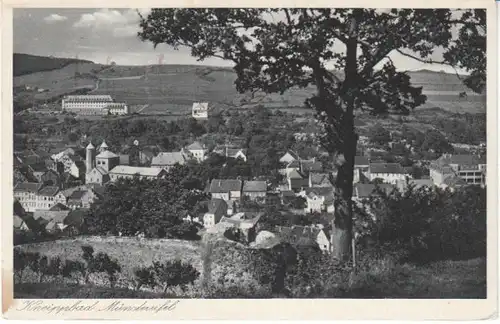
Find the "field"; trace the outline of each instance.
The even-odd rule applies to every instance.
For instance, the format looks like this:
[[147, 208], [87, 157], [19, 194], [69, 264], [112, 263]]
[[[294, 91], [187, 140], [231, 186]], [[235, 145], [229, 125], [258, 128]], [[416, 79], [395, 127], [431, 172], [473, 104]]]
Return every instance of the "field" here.
[[[177, 115], [189, 114], [193, 102], [208, 102], [219, 108], [227, 109], [251, 106], [257, 104], [262, 104], [267, 107], [285, 109], [303, 107], [305, 99], [309, 97], [314, 89], [310, 88], [289, 90], [283, 94], [256, 95], [253, 99], [249, 94], [240, 94], [236, 91], [234, 83], [236, 76], [232, 69], [202, 66], [157, 65], [153, 66], [107, 66], [90, 63], [73, 63], [56, 70], [38, 72], [14, 77], [14, 87], [20, 87], [25, 85], [47, 89], [48, 92], [32, 94], [36, 100], [46, 100], [83, 87], [92, 88], [92, 94], [109, 94], [118, 101], [123, 101], [131, 105], [148, 105], [148, 107], [140, 111], [141, 114], [154, 115], [172, 114]], [[438, 107], [451, 112], [467, 112], [472, 113], [485, 112], [485, 95], [476, 95], [468, 91], [456, 75], [427, 71], [409, 72], [414, 85], [423, 87], [424, 94], [428, 96], [427, 104], [418, 109]], [[466, 98], [460, 98], [459, 93], [464, 91], [468, 94]], [[81, 75], [75, 80], [76, 71]]]
[[199, 256], [200, 250], [199, 243], [190, 241], [160, 239], [154, 240], [129, 238], [101, 237], [77, 237], [77, 238], [23, 245], [20, 246], [22, 250], [34, 252], [49, 256], [59, 256], [70, 259], [76, 260], [81, 259], [82, 252], [81, 245], [90, 245], [94, 248], [95, 253], [102, 252], [108, 253], [112, 258], [116, 258], [122, 266], [122, 276], [128, 278], [133, 277], [134, 267], [151, 265], [153, 261], [164, 261], [178, 259], [190, 263], [199, 270], [201, 269], [201, 261]]

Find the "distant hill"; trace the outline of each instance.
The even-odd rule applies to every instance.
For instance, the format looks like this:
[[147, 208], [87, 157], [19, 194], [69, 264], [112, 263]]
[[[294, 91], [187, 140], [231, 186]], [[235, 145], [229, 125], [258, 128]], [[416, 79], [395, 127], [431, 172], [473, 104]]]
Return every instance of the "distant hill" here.
[[13, 72], [14, 76], [18, 76], [37, 72], [54, 70], [62, 68], [70, 64], [79, 62], [80, 63], [94, 63], [87, 60], [74, 59], [66, 58], [61, 58], [38, 56], [28, 54], [14, 53], [13, 58]]
[[[136, 66], [104, 65], [80, 60], [78, 64], [72, 59], [54, 59], [62, 66], [58, 67], [53, 61], [50, 69], [41, 70], [41, 65], [36, 73], [31, 65], [31, 74], [29, 65], [18, 67], [26, 74], [14, 76], [14, 99], [23, 100], [31, 105], [34, 101], [39, 103], [56, 102], [64, 95], [87, 89], [91, 94], [109, 94], [117, 101], [139, 106], [148, 105], [147, 109], [141, 110], [141, 114], [189, 114], [193, 102], [208, 102], [220, 108], [246, 107], [261, 104], [269, 108], [304, 108], [304, 102], [315, 90], [312, 86], [301, 89], [291, 89], [282, 94], [258, 94], [254, 97], [249, 94], [241, 94], [236, 91], [235, 86], [236, 75], [232, 69], [211, 66], [191, 65], [154, 65]], [[453, 112], [486, 112], [486, 96], [474, 94], [465, 87], [460, 77], [455, 74], [423, 70], [408, 73], [413, 85], [423, 87], [423, 92], [428, 98], [427, 103], [419, 108], [432, 108], [436, 107]], [[32, 89], [41, 88], [46, 91], [40, 93], [35, 90], [23, 90], [27, 85]], [[460, 96], [461, 92], [466, 92], [468, 96]], [[342, 79], [342, 73], [335, 73]], [[47, 60], [55, 60], [50, 58], [39, 58]]]

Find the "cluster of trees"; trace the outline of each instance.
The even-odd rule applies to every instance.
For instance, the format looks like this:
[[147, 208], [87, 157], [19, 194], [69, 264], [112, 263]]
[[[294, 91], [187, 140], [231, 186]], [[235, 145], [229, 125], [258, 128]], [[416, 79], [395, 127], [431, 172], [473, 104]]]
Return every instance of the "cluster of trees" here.
[[164, 293], [167, 292], [168, 287], [174, 287], [178, 286], [184, 289], [186, 285], [191, 284], [201, 275], [191, 264], [183, 262], [179, 260], [169, 261], [162, 263], [155, 260], [151, 266], [138, 268], [134, 272], [136, 286], [135, 284], [136, 291], [143, 287], [148, 287], [150, 288], [161, 287]]
[[121, 267], [117, 260], [111, 258], [108, 254], [101, 252], [94, 254], [93, 246], [85, 245], [81, 247], [83, 261], [67, 259], [63, 261], [59, 256], [51, 257], [50, 258], [37, 252], [25, 252], [18, 248], [14, 248], [14, 271], [19, 283], [23, 281], [25, 270], [29, 269], [38, 276], [38, 283], [49, 277], [55, 278], [60, 277], [76, 280], [76, 283], [88, 284], [91, 274], [104, 273], [107, 277], [111, 287], [115, 286], [117, 279], [117, 274], [121, 272]]
[[[444, 190], [437, 188], [415, 188], [411, 186], [403, 193], [396, 190], [389, 194], [381, 192], [379, 196], [373, 197], [365, 203], [368, 208], [357, 213], [357, 229], [361, 237], [359, 241], [362, 250], [378, 249], [398, 253], [405, 261], [424, 262], [446, 259], [465, 259], [486, 256], [486, 189], [478, 186], [467, 186], [452, 191], [448, 189]], [[376, 215], [375, 221], [371, 215]]]
[[122, 179], [107, 185], [103, 198], [92, 205], [89, 216], [85, 218], [85, 226], [90, 233], [101, 235], [110, 234], [115, 235], [132, 236], [142, 234], [146, 237], [165, 238], [199, 239], [197, 233], [200, 228], [194, 223], [189, 223], [182, 221], [186, 216], [200, 214], [206, 210], [206, 206], [203, 202], [208, 200], [207, 194], [200, 190], [204, 184], [190, 177], [188, 168], [179, 167], [168, 174], [167, 178], [158, 180], [151, 180], [135, 178], [131, 179]]
[[451, 142], [464, 144], [477, 145], [481, 142], [486, 142], [486, 114], [456, 114], [448, 118], [438, 119], [435, 121], [435, 125], [446, 134]]

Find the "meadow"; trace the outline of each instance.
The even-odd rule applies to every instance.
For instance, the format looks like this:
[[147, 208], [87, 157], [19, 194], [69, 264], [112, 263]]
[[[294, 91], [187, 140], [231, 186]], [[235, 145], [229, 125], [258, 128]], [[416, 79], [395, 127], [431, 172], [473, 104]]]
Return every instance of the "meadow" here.
[[[240, 94], [236, 91], [234, 83], [236, 76], [232, 69], [203, 66], [162, 65], [146, 66], [107, 66], [90, 63], [72, 63], [60, 69], [38, 72], [14, 77], [14, 86], [28, 85], [50, 90], [44, 93], [35, 95], [35, 100], [46, 100], [83, 87], [92, 88], [92, 94], [110, 94], [117, 101], [122, 101], [132, 105], [150, 105], [139, 113], [151, 115], [162, 114], [189, 114], [193, 102], [208, 102], [222, 109], [241, 108], [261, 104], [269, 108], [284, 109], [304, 107], [304, 101], [315, 90], [311, 87], [300, 89], [292, 89], [282, 94], [258, 94], [253, 97], [248, 94]], [[457, 75], [428, 71], [409, 72], [413, 85], [423, 86], [423, 91], [428, 97], [427, 103], [417, 109], [438, 107], [449, 112], [461, 112], [478, 113], [485, 112], [485, 95], [477, 95], [466, 89]], [[468, 96], [463, 98], [458, 95], [462, 92], [466, 92]], [[77, 71], [82, 75], [75, 80], [74, 76]], [[98, 86], [95, 79], [99, 79]]]

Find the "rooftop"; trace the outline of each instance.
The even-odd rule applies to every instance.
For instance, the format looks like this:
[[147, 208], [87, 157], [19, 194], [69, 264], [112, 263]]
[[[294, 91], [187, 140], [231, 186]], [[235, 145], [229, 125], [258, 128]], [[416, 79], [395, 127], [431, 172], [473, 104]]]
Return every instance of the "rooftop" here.
[[267, 185], [266, 181], [245, 181], [243, 184], [243, 191], [246, 192], [263, 192], [267, 191]]
[[242, 187], [242, 182], [241, 180], [229, 179], [213, 179], [211, 182], [209, 191], [211, 192], [209, 193], [225, 193], [231, 191], [241, 191]]
[[156, 177], [160, 175], [163, 171], [163, 169], [146, 167], [139, 167], [129, 166], [119, 165], [115, 167], [108, 173], [111, 174], [129, 175], [133, 175], [137, 174], [141, 176], [154, 177]]
[[102, 152], [95, 157], [98, 158], [107, 158], [105, 159], [112, 158], [118, 158], [120, 157], [116, 154], [110, 151], [104, 151]]
[[355, 160], [354, 164], [357, 166], [364, 166], [369, 165], [369, 161], [367, 157], [363, 156], [355, 156]]
[[181, 165], [185, 163], [186, 159], [185, 155], [181, 152], [160, 152], [157, 156], [153, 157], [152, 160], [151, 165], [156, 166], [171, 166], [177, 163]]
[[330, 181], [330, 175], [327, 173], [310, 173], [310, 177], [311, 185], [314, 186], [332, 186], [332, 184]]
[[291, 179], [302, 179], [304, 178], [299, 172], [294, 169], [293, 171], [292, 169], [292, 171], [288, 173], [288, 178]]
[[370, 169], [370, 173], [378, 173], [397, 174], [406, 174], [406, 173], [403, 167], [398, 163], [370, 163], [369, 167]]
[[197, 141], [195, 141], [195, 142], [186, 147], [186, 149], [190, 151], [191, 150], [204, 150], [204, 148], [202, 144]]
[[54, 186], [46, 186], [39, 190], [38, 194], [40, 195], [47, 196], [52, 196], [56, 195], [59, 190], [59, 188]]
[[208, 213], [214, 213], [221, 208], [225, 208], [227, 211], [227, 204], [224, 200], [220, 199], [212, 199], [208, 204]]
[[20, 182], [22, 183], [18, 183], [14, 188], [14, 191], [18, 191], [31, 192], [35, 193], [39, 191], [43, 184], [31, 182]]
[[443, 154], [436, 162], [441, 166], [454, 164], [455, 165], [465, 166], [469, 166], [481, 164], [486, 164], [486, 161], [485, 156], [471, 155], [459, 155]]
[[393, 185], [389, 184], [379, 184], [376, 186], [375, 184], [364, 184], [358, 183], [354, 185], [353, 191], [353, 196], [359, 198], [367, 198], [375, 194], [376, 194], [376, 189], [378, 185], [378, 188], [387, 194], [388, 194], [395, 188]]

